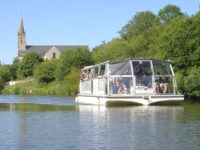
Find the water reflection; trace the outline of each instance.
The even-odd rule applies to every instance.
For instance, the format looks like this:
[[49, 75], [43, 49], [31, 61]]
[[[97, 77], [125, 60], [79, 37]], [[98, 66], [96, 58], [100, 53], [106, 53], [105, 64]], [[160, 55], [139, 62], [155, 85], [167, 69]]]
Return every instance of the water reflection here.
[[21, 103], [0, 103], [0, 111], [2, 110], [6, 110], [22, 112], [37, 111], [35, 112], [50, 111], [75, 111], [76, 109], [76, 107], [74, 106], [58, 105], [53, 105], [41, 104], [37, 104]]
[[[172, 107], [147, 106], [127, 107], [113, 107], [109, 108], [87, 105], [82, 105], [78, 107], [80, 112], [80, 119], [81, 133], [87, 133], [85, 134], [81, 134], [79, 138], [82, 139], [80, 144], [86, 145], [92, 149], [96, 147], [101, 149], [103, 143], [104, 148], [111, 149], [164, 149], [160, 146], [164, 144], [165, 149], [170, 149], [176, 147], [176, 135], [173, 131], [179, 131], [178, 124], [178, 120], [183, 117], [184, 110], [184, 106]], [[93, 145], [89, 145], [92, 143], [88, 143], [88, 140], [93, 141]], [[172, 145], [167, 144], [172, 142]], [[90, 119], [88, 122], [88, 115]]]
[[[109, 107], [89, 105], [77, 105], [69, 101], [64, 103], [70, 105], [63, 105], [63, 98], [53, 97], [58, 105], [54, 105], [51, 101], [50, 97], [42, 97], [48, 104], [38, 104], [39, 100], [38, 99], [36, 104], [32, 103], [22, 103], [18, 100], [21, 103], [6, 103], [5, 97], [3, 98], [0, 97], [0, 100], [5, 102], [0, 104], [0, 120], [1, 124], [0, 133], [0, 145], [0, 149], [22, 150], [51, 149], [61, 150], [65, 149], [80, 150], [97, 149], [116, 150], [127, 149], [125, 150], [144, 149], [166, 150], [171, 149], [200, 149], [200, 105], [187, 104], [178, 106], [153, 106]], [[41, 97], [28, 97], [25, 101], [29, 102]]]

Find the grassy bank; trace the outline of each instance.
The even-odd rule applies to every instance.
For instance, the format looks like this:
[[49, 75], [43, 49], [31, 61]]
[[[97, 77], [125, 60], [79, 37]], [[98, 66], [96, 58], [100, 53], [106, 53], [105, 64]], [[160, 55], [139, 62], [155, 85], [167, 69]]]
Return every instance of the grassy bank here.
[[77, 94], [74, 92], [67, 92], [66, 88], [63, 84], [62, 82], [55, 81], [48, 84], [38, 84], [36, 80], [25, 80], [25, 81], [21, 83], [17, 83], [16, 85], [10, 86], [6, 86], [1, 92], [1, 94], [7, 94], [24, 95], [55, 95], [70, 96], [74, 96]]

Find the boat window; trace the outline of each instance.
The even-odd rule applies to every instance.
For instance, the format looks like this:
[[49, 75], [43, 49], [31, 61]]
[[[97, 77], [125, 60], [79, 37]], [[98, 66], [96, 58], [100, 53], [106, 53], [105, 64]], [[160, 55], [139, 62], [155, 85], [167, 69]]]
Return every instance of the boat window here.
[[133, 92], [133, 86], [132, 77], [119, 77], [121, 78], [115, 77], [111, 77], [113, 78], [109, 78], [109, 82], [110, 88], [109, 86], [110, 92], [110, 94], [132, 94]]
[[95, 76], [98, 76], [99, 75], [99, 71], [98, 73], [99, 70], [99, 67], [95, 67]]
[[133, 61], [132, 64], [133, 64], [133, 68], [136, 82], [136, 93], [143, 93], [143, 92], [147, 93], [147, 92], [151, 93], [152, 91], [152, 74], [150, 61]]
[[88, 72], [88, 78], [90, 78], [90, 79], [94, 77], [94, 69], [89, 69]]
[[104, 65], [100, 66], [99, 76], [100, 75], [101, 76], [105, 75], [105, 65]]
[[146, 75], [150, 75], [151, 76], [152, 75], [151, 66], [149, 61], [134, 61], [132, 62], [134, 71], [134, 75], [141, 76], [143, 76], [145, 74]]
[[122, 62], [114, 64], [110, 64], [110, 68], [109, 66], [110, 71], [110, 75], [131, 75], [131, 69], [129, 61], [125, 62]]
[[157, 94], [163, 94], [174, 93], [173, 78], [174, 77], [164, 77], [156, 76], [155, 79], [155, 90]]
[[171, 69], [170, 68], [170, 64], [168, 63], [156, 61], [153, 61], [153, 63], [155, 75], [172, 75]]

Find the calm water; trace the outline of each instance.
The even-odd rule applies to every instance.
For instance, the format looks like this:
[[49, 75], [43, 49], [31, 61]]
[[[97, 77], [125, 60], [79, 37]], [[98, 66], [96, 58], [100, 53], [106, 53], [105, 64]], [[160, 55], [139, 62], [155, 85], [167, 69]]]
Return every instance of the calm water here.
[[177, 106], [150, 106], [108, 107], [88, 105], [76, 105], [73, 98], [44, 96], [16, 96], [11, 95], [7, 96], [0, 96], [0, 150], [73, 150], [154, 150], [200, 150], [200, 104], [188, 104]]

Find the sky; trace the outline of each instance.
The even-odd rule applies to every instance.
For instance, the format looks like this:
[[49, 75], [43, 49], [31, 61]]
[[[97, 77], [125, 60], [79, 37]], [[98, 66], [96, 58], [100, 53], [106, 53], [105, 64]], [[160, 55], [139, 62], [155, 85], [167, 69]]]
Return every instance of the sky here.
[[18, 32], [21, 16], [23, 19], [24, 26], [26, 33], [26, 44], [29, 45], [89, 45], [91, 52], [94, 47], [101, 45], [103, 41], [108, 42], [114, 38], [119, 37], [119, 32], [122, 28], [137, 12], [146, 11], [150, 11], [157, 15], [160, 9], [163, 9], [166, 5], [171, 4], [179, 6], [181, 11], [191, 16], [197, 13], [200, 9], [200, 0], [0, 0], [0, 61], [4, 64], [12, 64], [13, 59], [17, 56], [17, 30]]

